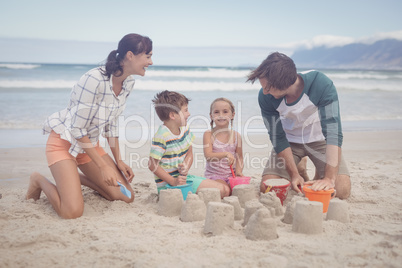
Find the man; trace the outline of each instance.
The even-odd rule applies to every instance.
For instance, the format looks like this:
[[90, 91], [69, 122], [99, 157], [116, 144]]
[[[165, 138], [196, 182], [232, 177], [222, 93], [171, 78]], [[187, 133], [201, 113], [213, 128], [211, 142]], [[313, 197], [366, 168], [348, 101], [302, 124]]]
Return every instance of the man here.
[[343, 139], [337, 92], [335, 87], [330, 79], [322, 73], [317, 71], [311, 71], [307, 73], [297, 73], [295, 64], [292, 59], [281, 53], [276, 52], [269, 55], [248, 77], [248, 81], [254, 82], [258, 79], [262, 87], [258, 98], [264, 122], [268, 130], [270, 138], [274, 148], [263, 172], [260, 187], [261, 192], [265, 192], [267, 187], [264, 182], [269, 179], [284, 178], [290, 180], [293, 189], [300, 193], [298, 186], [303, 186], [304, 180], [297, 170], [297, 165], [303, 157], [308, 156], [316, 168], [316, 176], [314, 181], [305, 182], [314, 190], [327, 190], [335, 187], [337, 197], [344, 199], [350, 197], [351, 185], [349, 173], [341, 152], [341, 148]]

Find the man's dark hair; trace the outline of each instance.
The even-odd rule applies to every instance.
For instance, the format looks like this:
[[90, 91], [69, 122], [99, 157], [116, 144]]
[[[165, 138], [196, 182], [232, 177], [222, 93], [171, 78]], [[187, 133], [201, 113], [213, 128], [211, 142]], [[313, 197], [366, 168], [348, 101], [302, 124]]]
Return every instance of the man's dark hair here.
[[296, 82], [297, 76], [297, 72], [296, 67], [292, 59], [284, 54], [278, 52], [274, 52], [267, 57], [256, 69], [251, 72], [248, 76], [247, 82], [251, 81], [253, 83], [260, 78], [266, 78], [268, 82], [268, 88], [275, 88], [279, 90], [283, 90], [288, 88]]

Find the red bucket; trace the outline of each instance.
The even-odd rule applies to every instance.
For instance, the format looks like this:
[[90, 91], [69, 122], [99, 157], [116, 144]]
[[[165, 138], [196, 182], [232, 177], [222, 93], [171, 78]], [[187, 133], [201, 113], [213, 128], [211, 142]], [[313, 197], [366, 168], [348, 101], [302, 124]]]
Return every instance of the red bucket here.
[[286, 179], [282, 178], [278, 179], [269, 179], [265, 181], [264, 182], [264, 183], [267, 187], [265, 193], [270, 192], [272, 191], [276, 193], [277, 196], [280, 200], [282, 205], [283, 205], [283, 201], [286, 199], [288, 192], [288, 187], [290, 186], [290, 182]]

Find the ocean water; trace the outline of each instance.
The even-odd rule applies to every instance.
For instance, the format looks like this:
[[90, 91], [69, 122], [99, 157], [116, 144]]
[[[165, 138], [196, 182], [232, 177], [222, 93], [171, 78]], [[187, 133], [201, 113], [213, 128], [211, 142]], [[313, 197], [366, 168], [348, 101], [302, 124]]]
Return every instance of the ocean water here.
[[[260, 86], [258, 82], [254, 84], [245, 83], [249, 68], [157, 66], [151, 66], [144, 77], [136, 76], [135, 89], [130, 96], [125, 112], [120, 119], [121, 137], [129, 141], [143, 141], [151, 138], [160, 122], [154, 112], [151, 100], [157, 92], [164, 90], [173, 90], [181, 92], [191, 99], [189, 107], [191, 115], [189, 123], [195, 135], [200, 136], [209, 126], [209, 105], [215, 98], [226, 97], [236, 105], [236, 115], [233, 127], [242, 133], [267, 133], [261, 118], [257, 97]], [[72, 85], [88, 70], [97, 66], [89, 65], [0, 63], [0, 147], [31, 146], [43, 146], [46, 139], [41, 132], [42, 125], [47, 116], [67, 106]], [[337, 88], [340, 101], [341, 113], [344, 131], [395, 130], [402, 130], [402, 71], [327, 70], [320, 70], [333, 80]]]

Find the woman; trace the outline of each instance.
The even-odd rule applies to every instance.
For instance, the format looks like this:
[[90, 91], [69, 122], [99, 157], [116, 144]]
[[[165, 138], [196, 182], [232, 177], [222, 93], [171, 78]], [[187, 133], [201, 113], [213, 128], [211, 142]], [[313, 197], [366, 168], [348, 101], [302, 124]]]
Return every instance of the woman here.
[[[50, 133], [46, 147], [46, 153], [48, 164], [54, 178], [56, 185], [37, 172], [31, 175], [26, 198], [39, 200], [42, 190], [60, 217], [68, 219], [82, 216], [84, 207], [81, 184], [90, 187], [109, 200], [122, 200], [126, 202], [133, 202], [134, 194], [130, 184], [134, 176], [132, 169], [121, 160], [118, 138], [118, 118], [124, 109], [128, 97], [134, 86], [134, 80], [130, 75], [139, 75], [144, 76], [147, 67], [152, 64], [152, 42], [149, 38], [136, 34], [128, 34], [121, 39], [116, 50], [111, 51], [104, 66], [93, 69], [84, 74], [73, 88], [71, 93], [69, 106], [65, 109], [50, 116], [46, 121], [44, 127], [44, 133]], [[99, 137], [101, 133], [106, 137], [115, 161], [99, 146]], [[131, 192], [126, 195], [120, 189], [118, 182], [123, 185]], [[79, 173], [77, 168], [81, 170], [82, 174]]]

